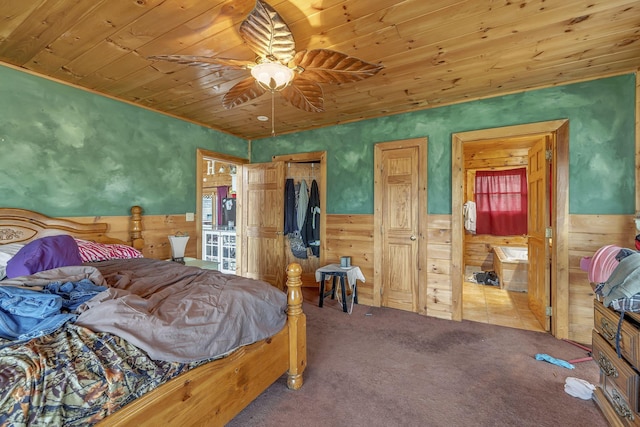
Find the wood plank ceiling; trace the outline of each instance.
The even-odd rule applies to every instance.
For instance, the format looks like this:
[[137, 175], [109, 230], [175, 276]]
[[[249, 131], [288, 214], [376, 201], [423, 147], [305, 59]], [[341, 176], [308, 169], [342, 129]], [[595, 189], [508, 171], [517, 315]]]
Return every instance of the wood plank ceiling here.
[[[312, 114], [294, 108], [275, 93], [275, 130], [281, 134], [439, 106], [535, 88], [636, 71], [640, 68], [640, 0], [267, 0], [287, 22], [296, 41], [296, 50], [322, 48], [340, 51], [370, 62], [384, 64], [384, 70], [369, 79], [341, 85], [323, 84], [326, 112]], [[271, 135], [271, 123], [258, 121], [257, 116], [271, 116], [271, 97], [269, 93], [230, 110], [223, 109], [222, 98], [232, 85], [248, 76], [248, 71], [215, 70], [147, 59], [158, 54], [200, 55], [252, 60], [254, 55], [238, 35], [238, 26], [256, 4], [253, 0], [0, 0], [0, 63], [8, 64], [245, 138], [255, 139]]]

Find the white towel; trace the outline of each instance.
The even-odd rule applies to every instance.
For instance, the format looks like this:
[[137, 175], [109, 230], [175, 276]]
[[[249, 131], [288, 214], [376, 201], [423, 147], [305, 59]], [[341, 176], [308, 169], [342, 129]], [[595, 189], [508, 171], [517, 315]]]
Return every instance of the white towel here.
[[595, 386], [584, 380], [578, 378], [572, 377], [567, 377], [565, 383], [564, 389], [566, 393], [572, 396], [580, 398], [584, 400], [590, 400], [592, 397], [593, 390], [595, 390]]
[[463, 206], [464, 224], [465, 229], [474, 235], [476, 232], [476, 206], [475, 202], [471, 201], [467, 201]]

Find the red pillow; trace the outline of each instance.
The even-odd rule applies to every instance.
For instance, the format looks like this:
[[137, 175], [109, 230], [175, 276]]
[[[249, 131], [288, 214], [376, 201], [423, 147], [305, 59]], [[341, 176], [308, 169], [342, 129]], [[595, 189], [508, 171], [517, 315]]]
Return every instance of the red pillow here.
[[119, 259], [142, 258], [143, 254], [134, 248], [123, 244], [106, 244], [76, 239], [77, 244], [82, 262], [92, 262]]

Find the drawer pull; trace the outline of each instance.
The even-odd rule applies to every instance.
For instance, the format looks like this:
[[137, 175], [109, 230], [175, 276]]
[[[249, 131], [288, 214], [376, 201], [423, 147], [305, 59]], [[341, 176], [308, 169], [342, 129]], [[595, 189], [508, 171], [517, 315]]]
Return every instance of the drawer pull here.
[[614, 365], [606, 357], [603, 353], [599, 353], [598, 364], [600, 367], [602, 371], [606, 376], [615, 378], [618, 377], [618, 372]]
[[609, 341], [613, 341], [616, 339], [617, 333], [617, 329], [614, 324], [613, 326], [607, 319], [603, 317], [600, 322], [604, 337]]
[[612, 389], [611, 392], [613, 401], [612, 402], [615, 411], [620, 417], [625, 418], [633, 422], [634, 418], [633, 412], [629, 408], [625, 402], [622, 396], [618, 393], [616, 389]]

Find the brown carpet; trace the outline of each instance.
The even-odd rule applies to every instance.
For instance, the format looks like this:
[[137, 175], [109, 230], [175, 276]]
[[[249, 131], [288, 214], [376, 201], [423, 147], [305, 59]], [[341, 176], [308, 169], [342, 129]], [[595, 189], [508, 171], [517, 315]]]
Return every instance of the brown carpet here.
[[286, 389], [286, 377], [281, 378], [234, 419], [228, 426], [386, 426], [604, 426], [609, 425], [593, 402], [573, 397], [564, 392], [564, 380], [570, 376], [584, 379], [595, 385], [598, 379], [598, 366], [592, 361], [577, 363], [574, 371], [535, 359], [535, 354], [544, 353], [563, 360], [577, 359], [588, 356], [584, 350], [544, 333], [526, 331], [468, 321], [458, 322], [437, 319], [392, 309], [355, 306], [351, 315], [341, 312], [335, 301], [328, 301], [323, 308], [318, 308], [316, 298], [304, 304], [308, 326], [308, 363], [303, 386], [298, 392]]

